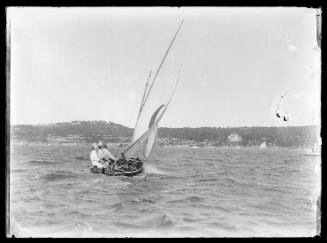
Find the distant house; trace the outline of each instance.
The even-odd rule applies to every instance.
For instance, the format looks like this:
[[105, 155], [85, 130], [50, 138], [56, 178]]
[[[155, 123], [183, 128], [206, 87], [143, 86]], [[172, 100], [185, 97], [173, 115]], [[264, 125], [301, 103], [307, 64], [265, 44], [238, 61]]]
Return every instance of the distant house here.
[[74, 125], [81, 125], [82, 124], [81, 121], [72, 121], [71, 124]]
[[237, 145], [242, 141], [242, 137], [239, 135], [235, 133], [233, 133], [228, 136], [228, 141], [229, 145], [233, 145], [231, 146]]

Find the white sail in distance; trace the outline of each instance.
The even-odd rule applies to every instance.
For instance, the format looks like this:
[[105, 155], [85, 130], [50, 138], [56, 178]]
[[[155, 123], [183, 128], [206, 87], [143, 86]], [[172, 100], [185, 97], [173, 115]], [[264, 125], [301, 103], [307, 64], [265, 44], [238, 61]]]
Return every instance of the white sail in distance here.
[[264, 149], [267, 148], [266, 143], [267, 142], [263, 142], [259, 147], [260, 149]]

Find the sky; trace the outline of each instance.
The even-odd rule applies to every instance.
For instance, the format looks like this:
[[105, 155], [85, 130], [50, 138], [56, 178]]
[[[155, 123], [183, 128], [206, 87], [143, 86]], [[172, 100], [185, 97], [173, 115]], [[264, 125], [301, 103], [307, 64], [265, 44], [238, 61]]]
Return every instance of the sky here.
[[[181, 66], [180, 80], [173, 98], [159, 126], [170, 127], [227, 127], [260, 126], [286, 126], [320, 124], [320, 91], [321, 54], [316, 39], [316, 9], [280, 7], [267, 8], [187, 7], [177, 8], [162, 7], [138, 8], [86, 7], [80, 8], [12, 7], [7, 9], [7, 24], [10, 30], [10, 75], [10, 124], [41, 124], [73, 121], [78, 120], [99, 120], [115, 122], [130, 127], [134, 127], [149, 71], [156, 71], [181, 21], [185, 20], [155, 82], [168, 85], [168, 81], [177, 78], [177, 68]], [[275, 111], [281, 95], [289, 90], [285, 108], [290, 121], [284, 122], [276, 118]]]

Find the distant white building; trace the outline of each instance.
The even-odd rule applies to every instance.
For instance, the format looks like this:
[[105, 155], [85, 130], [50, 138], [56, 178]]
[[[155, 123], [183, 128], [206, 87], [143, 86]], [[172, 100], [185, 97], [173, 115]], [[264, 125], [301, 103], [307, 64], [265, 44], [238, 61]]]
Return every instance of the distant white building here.
[[72, 121], [71, 124], [74, 125], [81, 125], [81, 122], [79, 121]]

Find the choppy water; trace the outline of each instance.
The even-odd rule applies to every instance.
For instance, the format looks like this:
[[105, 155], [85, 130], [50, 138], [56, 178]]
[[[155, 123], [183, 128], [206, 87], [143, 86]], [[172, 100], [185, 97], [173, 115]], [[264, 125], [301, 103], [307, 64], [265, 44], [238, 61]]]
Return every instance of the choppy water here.
[[[284, 149], [268, 149], [264, 150], [245, 148], [240, 149], [226, 148], [158, 148], [153, 154], [153, 159], [146, 163], [146, 172], [134, 177], [113, 177], [89, 173], [90, 163], [88, 159], [90, 145], [66, 145], [16, 144], [11, 146], [10, 205], [11, 234], [16, 236], [49, 237], [209, 237], [314, 236], [316, 232], [316, 198], [320, 192], [320, 157], [306, 156], [300, 151]], [[117, 148], [110, 149], [117, 152]]]

